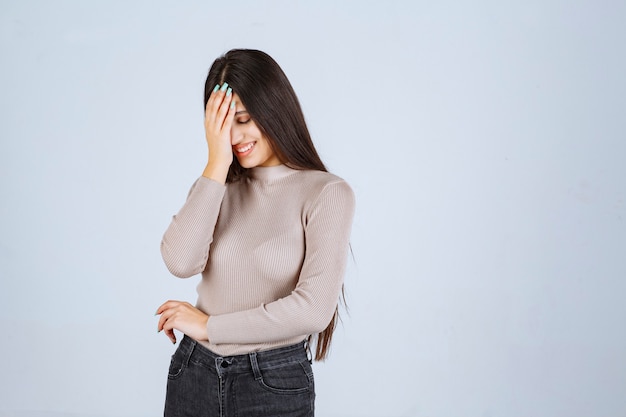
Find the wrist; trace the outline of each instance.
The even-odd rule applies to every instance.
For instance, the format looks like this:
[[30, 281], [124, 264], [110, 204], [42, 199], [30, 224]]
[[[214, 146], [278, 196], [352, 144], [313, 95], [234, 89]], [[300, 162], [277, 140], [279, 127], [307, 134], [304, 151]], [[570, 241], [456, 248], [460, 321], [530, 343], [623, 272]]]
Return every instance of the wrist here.
[[210, 160], [209, 160], [202, 174], [205, 177], [213, 180], [222, 184], [225, 184], [230, 165], [231, 164], [220, 163]]

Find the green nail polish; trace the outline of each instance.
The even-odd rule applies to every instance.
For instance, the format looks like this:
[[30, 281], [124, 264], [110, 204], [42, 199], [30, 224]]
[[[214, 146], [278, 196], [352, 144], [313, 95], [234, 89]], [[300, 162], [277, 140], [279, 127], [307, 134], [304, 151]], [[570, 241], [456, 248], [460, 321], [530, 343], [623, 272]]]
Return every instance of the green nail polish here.
[[230, 96], [232, 93], [232, 89], [229, 87], [226, 92], [226, 96]]
[[228, 87], [228, 83], [224, 83], [220, 89], [221, 91], [225, 91]]
[[218, 84], [214, 87], [213, 92], [214, 94], [220, 87], [220, 85]]
[[233, 109], [235, 108], [235, 101], [232, 101], [230, 105], [230, 108]]

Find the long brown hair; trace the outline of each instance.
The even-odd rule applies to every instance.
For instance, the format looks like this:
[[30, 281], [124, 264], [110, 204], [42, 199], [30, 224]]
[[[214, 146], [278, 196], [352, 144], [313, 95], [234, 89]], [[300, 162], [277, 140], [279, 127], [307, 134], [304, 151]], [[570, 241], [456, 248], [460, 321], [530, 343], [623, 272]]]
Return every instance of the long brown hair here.
[[[227, 82], [234, 92], [238, 94], [241, 101], [252, 119], [269, 142], [281, 162], [295, 169], [309, 169], [327, 171], [316, 150], [311, 139], [299, 101], [288, 79], [277, 63], [268, 55], [262, 51], [245, 49], [233, 49], [214, 61], [210, 69], [205, 83], [204, 100], [205, 107], [215, 85]], [[227, 182], [232, 182], [247, 176], [247, 170], [234, 158], [227, 177]]]
[[[294, 169], [306, 169], [327, 171], [314, 146], [298, 99], [288, 79], [276, 61], [267, 54], [261, 51], [248, 49], [233, 49], [214, 61], [210, 69], [205, 83], [204, 108], [216, 84], [221, 85], [226, 82], [239, 97], [251, 118], [256, 124], [282, 163]], [[328, 355], [333, 334], [339, 319], [338, 306], [331, 320], [325, 330], [318, 334], [309, 336], [309, 347], [315, 338], [315, 360], [324, 360]], [[226, 179], [227, 184], [248, 177], [248, 170], [243, 168], [234, 157]]]

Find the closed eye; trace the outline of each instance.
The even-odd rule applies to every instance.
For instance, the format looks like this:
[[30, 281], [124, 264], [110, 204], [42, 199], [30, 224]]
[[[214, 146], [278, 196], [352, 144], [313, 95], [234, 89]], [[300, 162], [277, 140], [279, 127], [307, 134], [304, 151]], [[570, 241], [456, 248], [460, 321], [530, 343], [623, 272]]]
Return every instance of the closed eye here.
[[240, 110], [235, 113], [236, 120], [238, 124], [244, 124], [248, 123], [251, 119], [251, 118], [248, 112], [244, 109]]

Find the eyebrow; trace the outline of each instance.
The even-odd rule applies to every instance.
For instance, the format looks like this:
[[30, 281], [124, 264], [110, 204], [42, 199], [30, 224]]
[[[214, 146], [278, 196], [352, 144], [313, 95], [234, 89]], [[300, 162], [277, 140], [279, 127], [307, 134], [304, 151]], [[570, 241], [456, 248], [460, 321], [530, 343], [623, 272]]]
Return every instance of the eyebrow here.
[[246, 113], [248, 113], [247, 110], [243, 110], [241, 111], [237, 111], [235, 114], [235, 116]]

